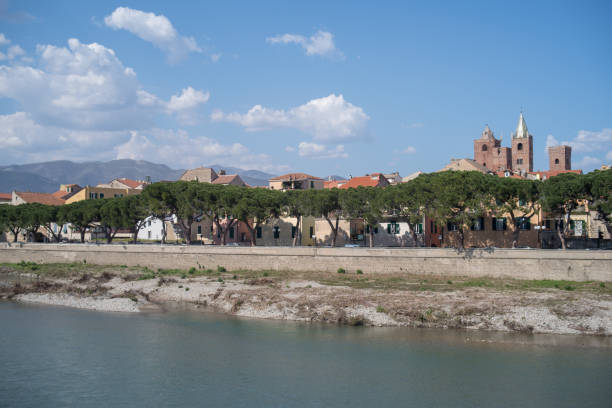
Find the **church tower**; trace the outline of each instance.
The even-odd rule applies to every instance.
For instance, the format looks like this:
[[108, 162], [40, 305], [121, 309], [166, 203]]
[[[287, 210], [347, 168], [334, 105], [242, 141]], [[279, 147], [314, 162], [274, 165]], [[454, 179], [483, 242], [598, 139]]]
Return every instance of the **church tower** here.
[[533, 137], [528, 131], [522, 112], [521, 111], [516, 131], [512, 136], [512, 169], [523, 172], [533, 172]]
[[474, 141], [474, 160], [485, 167], [492, 171], [504, 171], [511, 168], [512, 164], [511, 153], [510, 149], [505, 147], [501, 147], [501, 139], [496, 139], [491, 129], [487, 125], [480, 138], [475, 140]]

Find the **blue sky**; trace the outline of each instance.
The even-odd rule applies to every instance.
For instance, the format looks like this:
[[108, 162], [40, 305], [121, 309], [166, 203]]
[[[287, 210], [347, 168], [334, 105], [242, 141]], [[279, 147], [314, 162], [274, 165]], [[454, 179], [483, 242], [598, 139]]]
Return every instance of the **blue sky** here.
[[378, 171], [398, 171], [403, 175], [442, 168], [451, 158], [473, 157], [473, 139], [478, 138], [487, 123], [508, 147], [522, 107], [535, 147], [535, 169], [547, 170], [546, 144], [568, 143], [573, 146], [573, 167], [589, 170], [612, 161], [612, 3], [607, 1], [555, 2], [449, 2], [183, 2], [133, 1], [126, 2], [26, 1], [0, 3], [0, 165], [61, 159], [78, 161], [132, 158], [164, 163], [176, 169], [216, 163], [276, 173], [301, 171], [317, 175], [358, 175]]

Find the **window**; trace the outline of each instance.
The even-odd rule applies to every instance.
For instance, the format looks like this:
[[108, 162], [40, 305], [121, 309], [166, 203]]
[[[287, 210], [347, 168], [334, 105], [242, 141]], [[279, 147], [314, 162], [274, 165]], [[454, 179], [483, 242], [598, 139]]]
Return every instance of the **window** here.
[[91, 192], [90, 193], [90, 199], [97, 199], [97, 193]]
[[546, 230], [550, 230], [552, 229], [551, 226], [551, 220], [545, 220], [545, 228]]
[[256, 230], [256, 238], [262, 238], [262, 229], [261, 227], [257, 227]]
[[100, 193], [99, 196], [99, 198], [103, 199], [104, 197], [104, 193]]
[[559, 164], [559, 159], [555, 159], [554, 163], [557, 164]]
[[292, 238], [295, 238], [296, 234], [296, 232], [297, 228], [294, 226], [292, 226], [291, 235]]
[[[202, 232], [202, 227], [203, 226], [199, 225], [197, 227], [197, 234], [200, 234], [201, 236]], [[149, 224], [150, 226], [150, 221]]]
[[234, 239], [235, 231], [234, 233], [234, 229], [233, 227], [229, 229], [229, 237], [230, 239]]
[[524, 159], [521, 158], [517, 159], [517, 164], [523, 164], [523, 160]]
[[423, 232], [423, 224], [421, 223], [419, 223], [415, 225], [415, 232], [418, 234], [422, 234]]
[[470, 228], [473, 231], [483, 231], [484, 229], [484, 218], [482, 217], [478, 217], [472, 221]]
[[448, 222], [447, 225], [447, 230], [450, 231], [457, 231], [458, 229], [458, 225], [455, 223]]
[[311, 238], [315, 237], [314, 236], [314, 228], [315, 227], [311, 226], [309, 228], [309, 233]]
[[572, 230], [574, 236], [582, 236], [584, 231], [585, 231], [585, 221], [581, 220], [570, 220], [570, 224], [571, 232]]
[[486, 167], [486, 163], [483, 163], [483, 166]]
[[400, 227], [398, 223], [393, 222], [388, 224], [387, 225], [387, 233], [392, 234], [399, 234], [400, 232]]
[[507, 229], [507, 223], [506, 218], [493, 218], [492, 221], [492, 229], [495, 231], [503, 231]]
[[274, 234], [274, 239], [278, 239], [280, 236], [280, 228], [278, 226], [274, 226], [273, 232]]
[[310, 188], [313, 189], [314, 189], [314, 181], [310, 181]]
[[518, 217], [516, 220], [516, 227], [520, 230], [530, 230], [530, 221], [528, 218], [524, 217]]
[[521, 143], [520, 142], [517, 146], [517, 150], [523, 150], [523, 144]]
[[66, 232], [67, 234], [68, 229], [67, 225], [64, 225], [63, 228], [62, 232], [65, 234]]
[[488, 149], [486, 145], [483, 145], [482, 147], [482, 151], [487, 151], [487, 149]]

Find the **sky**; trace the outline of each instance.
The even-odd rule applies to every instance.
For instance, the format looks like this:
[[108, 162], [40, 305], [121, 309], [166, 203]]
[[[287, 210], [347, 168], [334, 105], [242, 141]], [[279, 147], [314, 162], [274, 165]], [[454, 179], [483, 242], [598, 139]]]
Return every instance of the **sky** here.
[[0, 1], [0, 165], [57, 160], [85, 161], [130, 158], [162, 163], [176, 169], [218, 164], [274, 173], [303, 172], [322, 177], [399, 171], [401, 175], [439, 170], [453, 158], [473, 158], [473, 142], [488, 124], [504, 146], [509, 146], [521, 110], [534, 140], [534, 170], [548, 170], [547, 146], [566, 143], [573, 147], [572, 167], [589, 171], [612, 161], [612, 1], [412, 1], [202, 2], [132, 1]]

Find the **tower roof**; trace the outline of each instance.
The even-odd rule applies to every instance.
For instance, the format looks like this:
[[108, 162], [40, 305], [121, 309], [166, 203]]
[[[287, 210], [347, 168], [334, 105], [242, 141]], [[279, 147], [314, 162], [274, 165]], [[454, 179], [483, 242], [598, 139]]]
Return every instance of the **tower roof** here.
[[490, 126], [486, 125], [485, 129], [482, 134], [481, 139], [484, 140], [495, 140], [494, 135], [492, 131], [489, 127]]
[[522, 112], [521, 111], [516, 131], [514, 135], [515, 138], [527, 138], [529, 135], [525, 120], [524, 119]]

